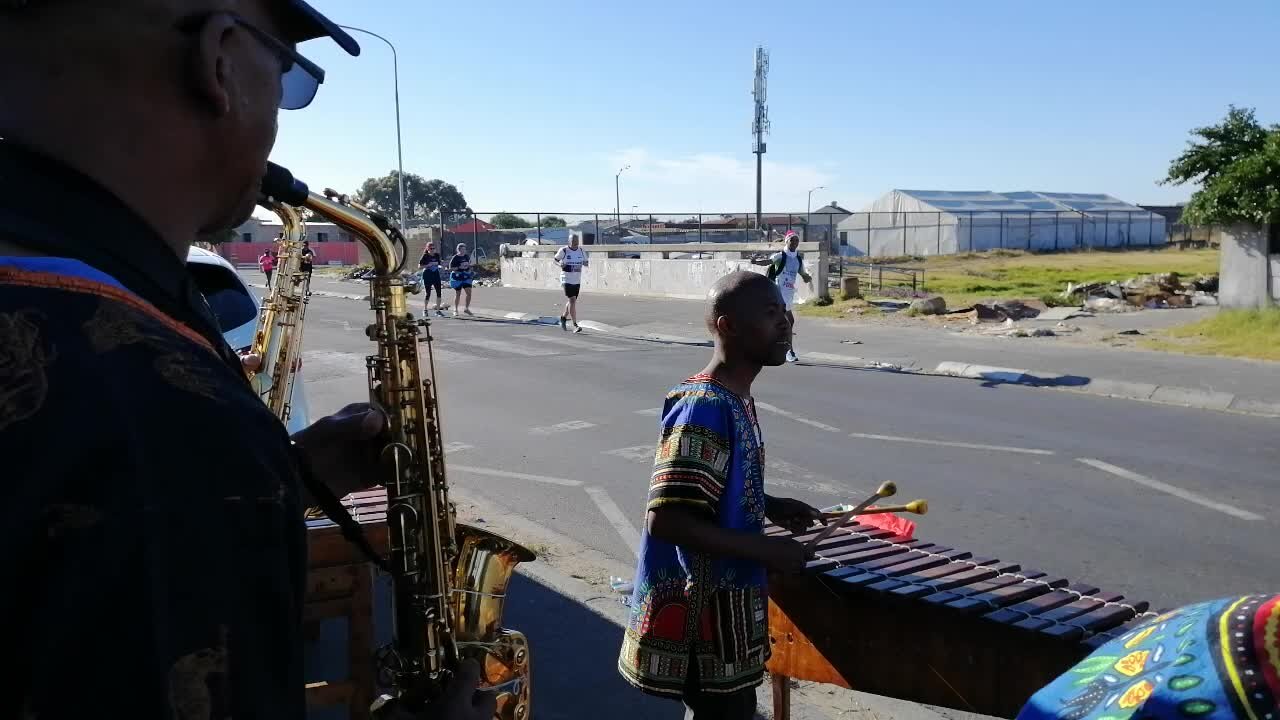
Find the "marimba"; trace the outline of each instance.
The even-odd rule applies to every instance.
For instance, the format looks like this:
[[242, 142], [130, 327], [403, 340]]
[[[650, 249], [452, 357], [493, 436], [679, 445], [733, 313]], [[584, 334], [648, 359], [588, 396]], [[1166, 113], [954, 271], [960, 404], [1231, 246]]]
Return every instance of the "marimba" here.
[[[789, 719], [789, 678], [833, 684], [874, 694], [1001, 717], [1014, 717], [1035, 692], [1088, 655], [1096, 647], [1152, 616], [1147, 602], [1126, 601], [1121, 595], [1017, 564], [903, 536], [870, 525], [854, 523], [822, 540], [804, 575], [769, 576], [769, 616], [772, 657], [767, 667], [773, 678], [775, 719]], [[804, 543], [815, 538], [822, 527], [794, 537]], [[766, 533], [792, 535], [789, 531], [770, 525]]]

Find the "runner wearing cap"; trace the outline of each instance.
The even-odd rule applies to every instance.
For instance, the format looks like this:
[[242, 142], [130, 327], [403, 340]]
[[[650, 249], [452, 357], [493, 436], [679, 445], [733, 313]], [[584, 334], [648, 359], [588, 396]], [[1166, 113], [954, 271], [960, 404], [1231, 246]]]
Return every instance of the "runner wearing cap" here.
[[812, 277], [804, 270], [803, 254], [798, 251], [801, 238], [793, 231], [788, 231], [785, 237], [786, 246], [784, 250], [771, 256], [767, 276], [778, 284], [786, 309], [786, 315], [793, 328], [792, 348], [788, 350], [786, 358], [788, 362], [796, 362], [798, 358], [794, 350], [794, 316], [793, 311], [796, 277], [799, 276], [812, 287]]

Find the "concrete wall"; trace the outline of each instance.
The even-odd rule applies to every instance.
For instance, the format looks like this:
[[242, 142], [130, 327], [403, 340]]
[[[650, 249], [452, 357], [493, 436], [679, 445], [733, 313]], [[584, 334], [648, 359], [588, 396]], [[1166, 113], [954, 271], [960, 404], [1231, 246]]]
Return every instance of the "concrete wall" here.
[[1274, 301], [1280, 304], [1280, 254], [1275, 254], [1270, 256], [1271, 297]]
[[[741, 253], [718, 253], [715, 259], [665, 259], [646, 253], [641, 259], [609, 258], [606, 253], [588, 252], [589, 266], [583, 273], [583, 292], [669, 297], [689, 299], [703, 299], [716, 280], [736, 270], [747, 270], [764, 274], [767, 266], [753, 264], [747, 260], [736, 259]], [[542, 289], [560, 289], [559, 268], [549, 255], [534, 257], [503, 257], [500, 265], [503, 286]], [[814, 279], [814, 291], [801, 281], [797, 282], [796, 303], [809, 302], [821, 287], [818, 282], [825, 280], [825, 273], [819, 274], [818, 252], [805, 252], [806, 270]]]
[[1221, 306], [1233, 308], [1254, 308], [1263, 307], [1280, 297], [1274, 278], [1279, 277], [1276, 266], [1280, 264], [1268, 257], [1268, 228], [1256, 226], [1233, 226], [1223, 231], [1221, 248], [1219, 301]]

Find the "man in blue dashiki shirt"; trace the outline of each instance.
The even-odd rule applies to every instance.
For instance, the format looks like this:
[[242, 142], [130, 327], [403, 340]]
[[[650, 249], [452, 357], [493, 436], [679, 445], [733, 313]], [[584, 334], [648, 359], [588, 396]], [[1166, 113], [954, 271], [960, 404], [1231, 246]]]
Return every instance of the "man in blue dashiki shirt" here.
[[712, 362], [701, 372], [673, 388], [665, 400], [630, 617], [619, 659], [619, 670], [627, 681], [647, 693], [684, 700], [687, 718], [753, 718], [757, 693], [768, 657], [766, 569], [785, 572], [802, 571], [807, 558], [804, 546], [789, 538], [766, 537], [762, 534], [766, 519], [799, 530], [820, 521], [821, 513], [802, 502], [766, 496], [763, 484], [764, 450], [750, 385], [763, 367], [783, 365], [790, 343], [790, 326], [778, 287], [761, 274], [740, 271], [722, 279], [712, 288], [707, 324], [716, 341]]

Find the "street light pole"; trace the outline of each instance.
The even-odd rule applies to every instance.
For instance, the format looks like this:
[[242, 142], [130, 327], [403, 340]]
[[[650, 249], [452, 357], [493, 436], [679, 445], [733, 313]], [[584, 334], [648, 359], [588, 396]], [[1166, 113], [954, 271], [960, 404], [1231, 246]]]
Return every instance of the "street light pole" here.
[[631, 166], [628, 164], [621, 168], [615, 176], [615, 209], [617, 225], [619, 229], [621, 224], [620, 215], [620, 174]]
[[814, 191], [821, 189], [826, 189], [825, 186], [818, 186], [808, 190], [808, 197], [806, 207], [806, 213], [805, 236], [806, 241], [809, 240], [808, 232], [811, 220], [810, 216], [811, 212], [811, 198]]
[[393, 57], [393, 71], [398, 162], [399, 200], [400, 230], [407, 232], [407, 223], [404, 184], [404, 176], [402, 154], [401, 131], [398, 79], [398, 59], [396, 50], [394, 45], [384, 37], [368, 30], [352, 26], [340, 25], [344, 29], [363, 33], [383, 41], [391, 50]]

